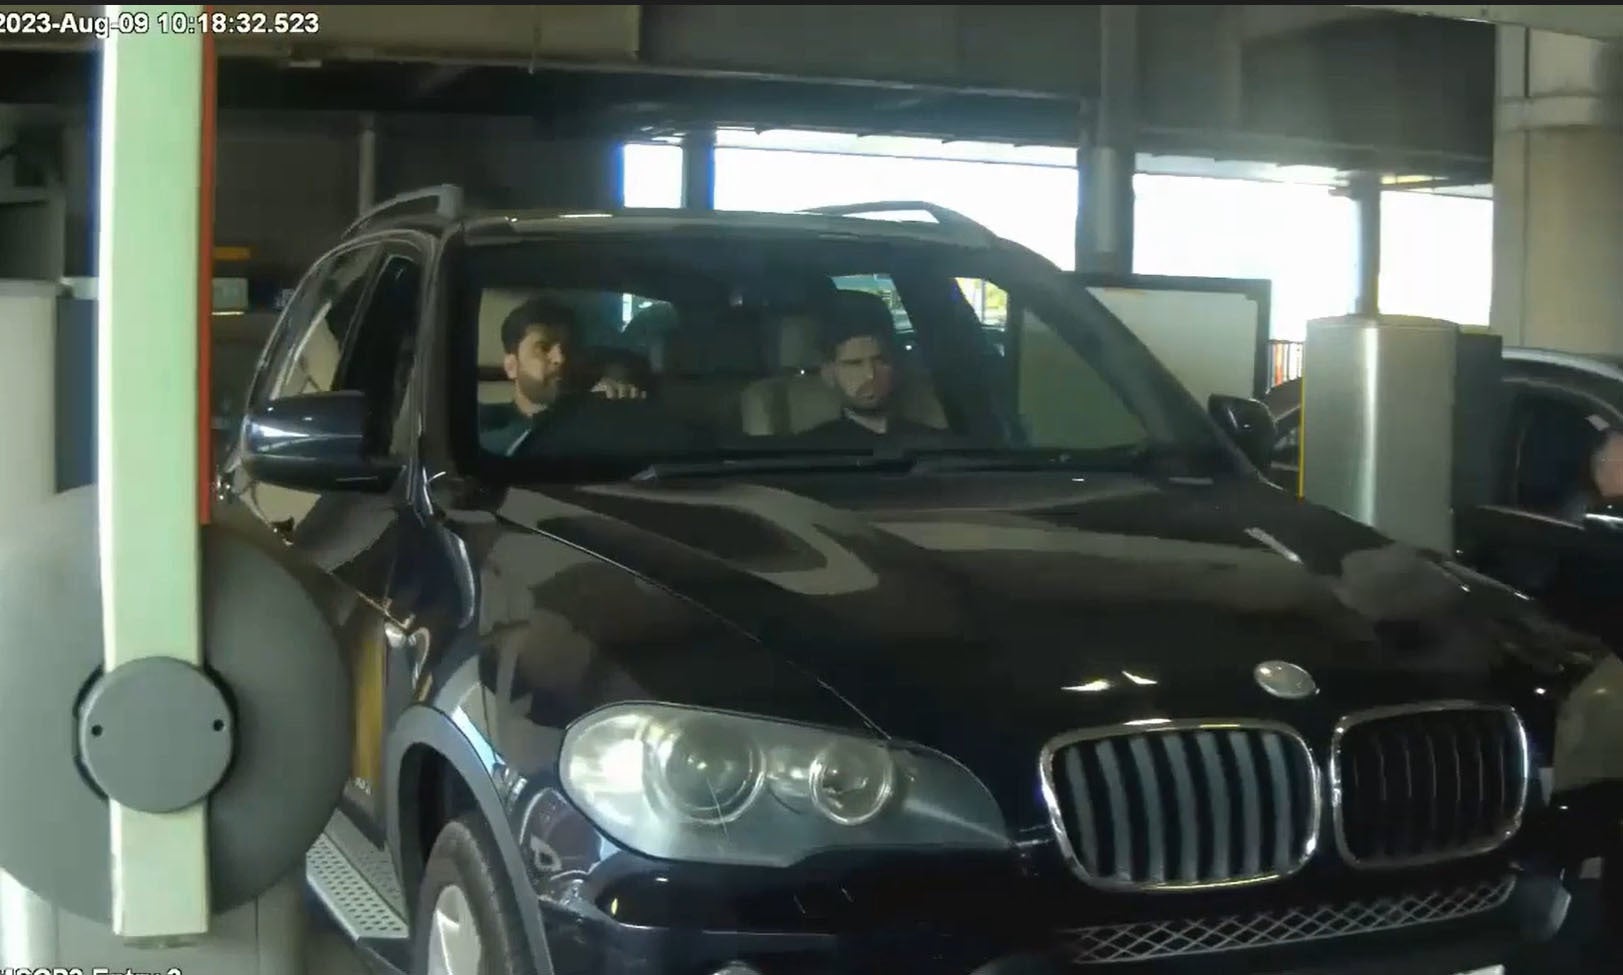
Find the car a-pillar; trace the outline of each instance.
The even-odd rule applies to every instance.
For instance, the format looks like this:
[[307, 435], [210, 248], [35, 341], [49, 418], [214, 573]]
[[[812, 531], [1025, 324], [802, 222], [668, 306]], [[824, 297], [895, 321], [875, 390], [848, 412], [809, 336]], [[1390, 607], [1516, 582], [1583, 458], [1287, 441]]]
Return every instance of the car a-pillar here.
[[[208, 519], [199, 405], [209, 315], [213, 53], [203, 36], [153, 29], [110, 37], [103, 46], [98, 148], [97, 482], [20, 509], [0, 536], [0, 766], [9, 805], [0, 832], [0, 969], [123, 968], [154, 971], [287, 973], [302, 972], [303, 858], [339, 801], [352, 734], [347, 673], [323, 614], [271, 544]], [[194, 17], [202, 6], [141, 7], [153, 25], [161, 15]]]

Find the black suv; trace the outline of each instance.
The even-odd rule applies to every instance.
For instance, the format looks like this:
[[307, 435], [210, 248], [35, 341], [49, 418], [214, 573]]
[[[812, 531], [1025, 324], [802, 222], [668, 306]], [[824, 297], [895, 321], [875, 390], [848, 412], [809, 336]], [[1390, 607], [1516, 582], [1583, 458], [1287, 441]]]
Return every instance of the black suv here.
[[[1112, 965], [1116, 971], [1446, 972], [1486, 965], [1557, 930], [1566, 907], [1562, 873], [1601, 847], [1619, 811], [1604, 775], [1563, 778], [1562, 761], [1608, 701], [1599, 650], [1493, 582], [1281, 493], [1260, 475], [1274, 432], [1259, 403], [1218, 399], [1202, 410], [1098, 301], [1041, 258], [949, 212], [919, 204], [879, 204], [831, 213], [466, 213], [452, 188], [390, 202], [360, 222], [304, 279], [259, 362], [239, 434], [219, 477], [220, 517], [276, 534], [316, 580], [353, 667], [357, 718], [351, 787], [309, 862], [310, 881], [351, 936], [386, 964], [416, 972], [683, 975], [1007, 975]], [[877, 289], [902, 305], [913, 332], [862, 366], [868, 409], [930, 436], [837, 441], [819, 435], [858, 409], [838, 394], [829, 314], [896, 321]], [[540, 354], [567, 371], [541, 401], [507, 322], [520, 306], [571, 321]], [[519, 435], [489, 448], [486, 415], [527, 416]], [[919, 210], [933, 222], [864, 219]]]

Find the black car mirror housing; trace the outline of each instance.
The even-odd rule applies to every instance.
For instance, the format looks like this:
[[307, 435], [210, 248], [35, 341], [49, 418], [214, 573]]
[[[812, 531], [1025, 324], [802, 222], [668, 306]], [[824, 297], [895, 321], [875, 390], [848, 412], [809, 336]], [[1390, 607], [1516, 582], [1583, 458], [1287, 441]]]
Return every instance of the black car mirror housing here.
[[241, 454], [242, 466], [251, 478], [290, 489], [317, 492], [331, 491], [386, 492], [401, 470], [401, 463], [376, 454], [367, 439], [370, 418], [366, 396], [358, 391], [333, 391], [299, 395], [273, 400], [249, 411], [244, 422]]
[[1272, 461], [1277, 435], [1277, 426], [1272, 414], [1262, 402], [1254, 399], [1216, 394], [1208, 399], [1208, 413], [1214, 421], [1256, 467], [1266, 470]]

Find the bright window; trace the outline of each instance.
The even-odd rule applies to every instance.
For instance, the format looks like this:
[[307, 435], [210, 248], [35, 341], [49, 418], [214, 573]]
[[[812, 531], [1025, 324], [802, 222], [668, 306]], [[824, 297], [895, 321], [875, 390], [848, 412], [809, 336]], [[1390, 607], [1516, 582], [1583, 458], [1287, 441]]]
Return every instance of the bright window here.
[[1379, 285], [1380, 306], [1383, 313], [1432, 317], [1467, 325], [1488, 325], [1492, 287], [1493, 202], [1487, 195], [1469, 196], [1410, 191], [1383, 192], [1381, 207], [1381, 261]]
[[1357, 232], [1355, 204], [1329, 186], [1253, 180], [1141, 174], [1135, 177], [1134, 272], [1144, 274], [1263, 279], [1273, 282], [1271, 339], [1301, 341], [1307, 320], [1346, 314], [1353, 310], [1356, 292]]
[[1073, 150], [939, 142], [921, 139], [778, 131], [762, 133], [727, 131], [719, 133], [716, 154], [716, 209], [785, 212], [820, 206], [871, 201], [923, 201], [956, 210], [1006, 238], [1025, 245], [1067, 270], [1075, 266], [1074, 225], [1077, 202], [1077, 180]]
[[682, 204], [683, 151], [680, 145], [668, 143], [628, 143], [622, 147], [623, 180], [622, 187], [623, 205], [629, 208], [680, 208]]

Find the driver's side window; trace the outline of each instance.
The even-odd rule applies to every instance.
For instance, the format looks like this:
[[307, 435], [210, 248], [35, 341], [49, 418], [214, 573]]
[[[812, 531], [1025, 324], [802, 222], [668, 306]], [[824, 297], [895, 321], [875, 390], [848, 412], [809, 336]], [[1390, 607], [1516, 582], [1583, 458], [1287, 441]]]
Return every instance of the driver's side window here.
[[[306, 279], [288, 308], [276, 332], [251, 404], [261, 406], [276, 399], [310, 393], [331, 391], [339, 385], [344, 356], [352, 341], [380, 245], [373, 243], [329, 254]], [[245, 485], [243, 498], [259, 518], [276, 531], [289, 536], [311, 511], [320, 497], [316, 493], [255, 481]]]
[[253, 399], [258, 403], [305, 393], [330, 391], [335, 387], [344, 353], [353, 333], [372, 267], [381, 247], [374, 242], [329, 254], [294, 296], [277, 331], [264, 380], [266, 384]]
[[1594, 441], [1594, 405], [1556, 391], [1530, 387], [1522, 389], [1515, 398], [1508, 430], [1511, 462], [1510, 505], [1524, 511], [1569, 521], [1581, 521], [1592, 486], [1590, 455]]

